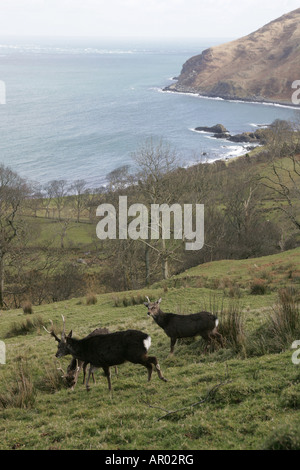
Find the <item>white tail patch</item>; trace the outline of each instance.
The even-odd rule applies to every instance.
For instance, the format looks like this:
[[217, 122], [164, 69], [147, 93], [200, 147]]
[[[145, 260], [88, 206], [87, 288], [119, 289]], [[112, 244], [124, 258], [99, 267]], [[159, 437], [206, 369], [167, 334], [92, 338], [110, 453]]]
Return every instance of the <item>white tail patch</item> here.
[[149, 335], [143, 342], [146, 349], [148, 351], [151, 345], [151, 338]]
[[219, 321], [217, 318], [215, 322], [215, 326], [217, 329], [219, 322]]

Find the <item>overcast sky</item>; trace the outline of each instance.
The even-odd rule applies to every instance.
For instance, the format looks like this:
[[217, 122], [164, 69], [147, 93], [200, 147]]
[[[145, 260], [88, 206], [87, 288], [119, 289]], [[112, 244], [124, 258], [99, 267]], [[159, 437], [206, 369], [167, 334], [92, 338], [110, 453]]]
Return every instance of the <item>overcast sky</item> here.
[[101, 36], [124, 37], [176, 37], [180, 38], [187, 37], [240, 37], [253, 31], [283, 14], [300, 7], [300, 0], [0, 0], [0, 35], [36, 36]]

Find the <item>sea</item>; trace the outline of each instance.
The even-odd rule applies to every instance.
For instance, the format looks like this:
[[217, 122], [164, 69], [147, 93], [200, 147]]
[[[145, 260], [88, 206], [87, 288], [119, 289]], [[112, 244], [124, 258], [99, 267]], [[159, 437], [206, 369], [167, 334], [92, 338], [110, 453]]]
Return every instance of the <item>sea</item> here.
[[185, 61], [209, 47], [225, 42], [229, 38], [203, 39], [168, 39], [54, 38], [0, 38], [0, 83], [3, 95], [0, 106], [0, 162], [17, 172], [23, 178], [43, 185], [54, 179], [65, 179], [70, 183], [83, 178], [89, 187], [95, 188], [106, 184], [108, 173], [126, 164], [135, 172], [133, 155], [151, 139], [155, 143], [163, 142], [176, 153], [183, 167], [194, 163], [235, 157], [246, 152], [246, 146], [212, 138], [211, 134], [195, 132], [196, 126], [211, 126], [221, 122], [232, 134], [248, 131], [253, 131], [259, 126], [269, 124], [276, 119], [293, 119], [300, 111], [293, 108], [276, 105], [248, 103], [200, 97], [196, 95], [166, 92], [162, 89], [174, 82], [174, 77], [178, 76]]

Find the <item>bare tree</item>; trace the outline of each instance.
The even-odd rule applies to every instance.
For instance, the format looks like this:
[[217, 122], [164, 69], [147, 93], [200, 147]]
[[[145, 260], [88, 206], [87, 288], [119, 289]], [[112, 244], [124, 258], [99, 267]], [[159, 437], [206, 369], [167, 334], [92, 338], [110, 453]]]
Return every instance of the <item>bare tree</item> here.
[[67, 196], [68, 192], [68, 188], [67, 181], [63, 179], [59, 180], [53, 180], [49, 182], [48, 188], [49, 195], [51, 194], [54, 203], [58, 211], [58, 219], [61, 220], [61, 213], [63, 208], [65, 204], [65, 197]]
[[297, 230], [300, 230], [300, 215], [299, 211], [300, 195], [300, 157], [298, 153], [300, 150], [300, 123], [291, 123], [284, 121], [275, 121], [276, 126], [273, 126], [268, 141], [268, 149], [272, 156], [272, 160], [269, 169], [270, 170], [262, 179], [263, 184], [274, 192], [279, 196], [279, 202], [278, 207], [287, 217], [292, 223]]
[[73, 199], [72, 201], [76, 211], [76, 218], [78, 224], [80, 219], [81, 214], [85, 208], [86, 201], [87, 197], [87, 192], [86, 188], [87, 184], [85, 180], [81, 179], [74, 181], [74, 183], [70, 186], [70, 190], [74, 195], [73, 194]]
[[0, 165], [0, 308], [4, 306], [4, 284], [5, 260], [8, 253], [14, 240], [22, 235], [22, 223], [19, 216], [21, 211], [21, 204], [29, 193], [28, 186], [22, 178], [17, 173], [13, 172], [10, 168]]
[[[151, 138], [132, 156], [138, 167], [138, 172], [135, 177], [138, 181], [138, 189], [145, 199], [146, 205], [157, 204], [168, 204], [175, 200], [178, 202], [178, 188], [174, 182], [174, 173], [177, 168], [179, 163], [177, 154], [166, 144], [161, 141], [156, 145]], [[173, 246], [170, 250], [165, 240], [161, 239], [159, 244], [155, 244], [148, 240], [141, 240], [145, 247], [145, 275], [146, 285], [150, 284], [150, 251], [154, 252], [160, 258], [162, 267], [162, 274], [164, 279], [169, 278], [169, 268], [168, 263], [170, 258], [174, 256], [175, 250]], [[170, 178], [171, 173], [173, 177]], [[150, 217], [150, 210], [148, 212]]]

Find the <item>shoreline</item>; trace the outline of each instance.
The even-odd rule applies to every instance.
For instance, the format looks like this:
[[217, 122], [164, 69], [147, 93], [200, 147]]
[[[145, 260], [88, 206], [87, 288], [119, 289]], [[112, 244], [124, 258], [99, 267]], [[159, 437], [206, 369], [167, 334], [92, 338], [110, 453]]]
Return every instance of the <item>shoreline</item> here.
[[174, 89], [170, 89], [169, 87], [164, 87], [166, 88], [161, 88], [161, 91], [167, 93], [173, 93], [187, 95], [202, 99], [207, 99], [219, 101], [224, 101], [236, 103], [254, 104], [259, 105], [279, 107], [290, 109], [299, 110], [300, 112], [300, 105], [295, 105], [292, 103], [282, 102], [255, 100], [233, 97], [231, 98], [219, 96], [201, 95], [200, 93], [191, 91], [186, 91]]

